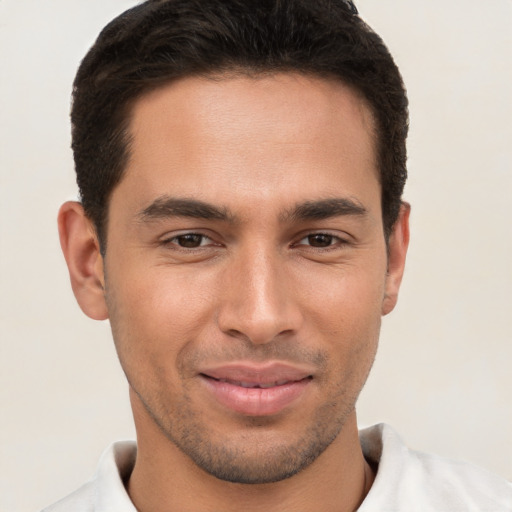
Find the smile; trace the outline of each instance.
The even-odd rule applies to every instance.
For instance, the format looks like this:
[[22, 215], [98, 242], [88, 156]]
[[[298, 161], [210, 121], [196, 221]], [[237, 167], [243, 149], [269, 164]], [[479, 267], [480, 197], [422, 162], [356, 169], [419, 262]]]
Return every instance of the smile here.
[[261, 366], [239, 364], [225, 365], [220, 367], [206, 369], [199, 374], [201, 381], [204, 385], [208, 394], [221, 406], [239, 414], [251, 416], [265, 416], [277, 414], [295, 405], [305, 393], [313, 379], [311, 373], [304, 369], [278, 363]]
[[281, 380], [273, 382], [263, 383], [237, 381], [226, 379], [216, 379], [220, 382], [225, 382], [233, 385], [238, 386], [245, 388], [257, 388], [266, 389], [287, 384], [290, 381], [285, 380]]

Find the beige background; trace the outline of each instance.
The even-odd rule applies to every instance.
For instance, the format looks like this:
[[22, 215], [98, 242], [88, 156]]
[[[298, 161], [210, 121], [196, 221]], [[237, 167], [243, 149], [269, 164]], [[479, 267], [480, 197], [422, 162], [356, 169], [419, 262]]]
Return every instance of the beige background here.
[[[360, 424], [382, 421], [392, 423], [412, 447], [475, 462], [512, 479], [512, 170], [512, 0], [452, 0], [448, 2], [409, 0], [359, 0], [360, 12], [385, 38], [402, 70], [411, 100], [410, 179], [405, 196], [413, 205], [411, 250], [399, 308], [384, 323], [381, 347], [372, 376], [360, 399]], [[0, 93], [0, 327], [1, 343], [0, 366], [0, 511], [26, 512], [36, 510], [73, 490], [91, 475], [101, 452], [112, 440], [133, 436], [126, 385], [115, 356], [108, 325], [85, 319], [74, 302], [58, 243], [55, 221], [58, 204], [75, 193], [68, 121], [70, 86], [78, 63], [100, 28], [114, 15], [134, 4], [127, 0], [1, 0], [0, 5], [1, 88]]]

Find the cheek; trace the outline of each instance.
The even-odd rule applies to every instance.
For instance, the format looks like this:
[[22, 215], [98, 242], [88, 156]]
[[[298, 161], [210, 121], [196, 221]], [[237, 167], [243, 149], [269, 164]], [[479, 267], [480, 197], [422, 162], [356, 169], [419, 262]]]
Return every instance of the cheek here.
[[347, 330], [369, 328], [373, 325], [380, 325], [381, 310], [385, 287], [385, 265], [374, 265], [370, 268], [374, 270], [369, 272], [368, 267], [354, 265], [336, 269], [329, 269], [315, 273], [303, 273], [304, 278], [295, 291], [298, 296], [302, 296], [310, 315], [319, 319], [320, 324], [333, 332], [347, 332]]
[[[373, 362], [377, 347], [381, 323], [381, 310], [385, 279], [383, 266], [376, 268], [383, 270], [372, 273], [360, 268], [344, 269], [324, 280], [316, 279], [316, 285], [322, 282], [322, 286], [316, 288], [316, 292], [309, 295], [306, 301], [308, 304], [307, 309], [309, 336], [312, 340], [319, 335], [323, 340], [324, 345], [329, 354], [331, 367], [338, 377], [334, 377], [333, 382], [342, 383], [344, 387], [359, 387], [364, 382]], [[351, 381], [354, 386], [346, 386]]]
[[211, 317], [211, 296], [203, 291], [211, 289], [205, 279], [198, 276], [194, 279], [187, 275], [157, 267], [150, 269], [144, 269], [138, 272], [131, 271], [132, 279], [122, 279], [121, 276], [129, 275], [120, 268], [110, 274], [107, 280], [107, 299], [110, 321], [118, 353], [123, 364], [138, 367], [165, 367], [172, 371], [180, 352], [199, 337], [207, 319]]

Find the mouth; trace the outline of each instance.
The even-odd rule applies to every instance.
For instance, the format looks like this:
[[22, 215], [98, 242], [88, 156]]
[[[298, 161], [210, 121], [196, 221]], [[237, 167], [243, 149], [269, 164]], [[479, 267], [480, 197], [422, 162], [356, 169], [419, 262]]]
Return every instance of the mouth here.
[[307, 370], [279, 363], [260, 366], [237, 364], [203, 370], [199, 375], [208, 393], [222, 406], [236, 413], [249, 416], [263, 416], [274, 415], [293, 406], [305, 393], [314, 377]]
[[[244, 388], [249, 388], [253, 389], [256, 388], [263, 389], [267, 389], [288, 384], [292, 382], [298, 382], [296, 381], [291, 381], [283, 379], [272, 382], [261, 383], [255, 382], [251, 382], [237, 381], [229, 379], [216, 379], [203, 374], [202, 376], [206, 378], [211, 378], [215, 380]], [[305, 378], [313, 378], [309, 376]]]

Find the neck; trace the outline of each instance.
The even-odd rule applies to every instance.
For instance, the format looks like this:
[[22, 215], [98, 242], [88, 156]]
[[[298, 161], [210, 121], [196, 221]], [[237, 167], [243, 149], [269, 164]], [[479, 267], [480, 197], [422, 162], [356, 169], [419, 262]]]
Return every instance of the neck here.
[[341, 432], [329, 447], [310, 465], [295, 475], [279, 482], [264, 484], [237, 484], [217, 479], [201, 469], [186, 455], [167, 439], [149, 416], [139, 409], [144, 406], [131, 403], [136, 407], [135, 414], [138, 439], [138, 450], [135, 466], [127, 485], [127, 490], [138, 511], [143, 512], [202, 512], [209, 511], [238, 512], [242, 510], [249, 512], [264, 510], [268, 512], [310, 512], [321, 510], [325, 512], [351, 512], [357, 510], [370, 488], [374, 477], [373, 472], [364, 459], [359, 442], [355, 413], [348, 418]]

